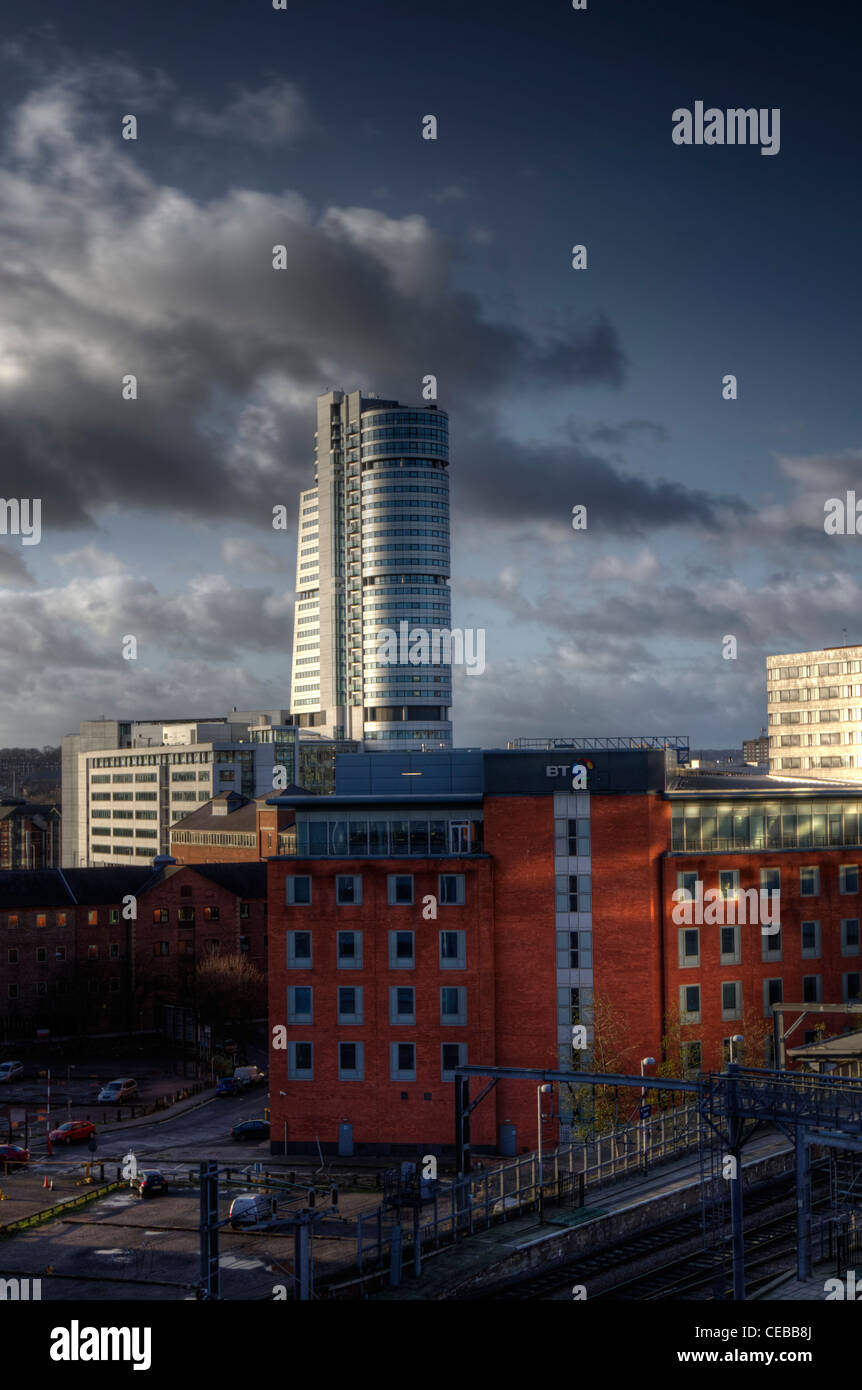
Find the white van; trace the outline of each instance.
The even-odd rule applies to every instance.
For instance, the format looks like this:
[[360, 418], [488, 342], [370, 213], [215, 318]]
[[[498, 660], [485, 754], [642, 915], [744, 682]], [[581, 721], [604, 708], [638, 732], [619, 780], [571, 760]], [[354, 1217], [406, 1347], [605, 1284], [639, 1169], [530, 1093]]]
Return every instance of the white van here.
[[137, 1098], [138, 1092], [136, 1081], [130, 1078], [113, 1080], [105, 1085], [97, 1097], [97, 1103], [115, 1103], [120, 1104], [129, 1102]]
[[273, 1214], [275, 1206], [275, 1200], [272, 1196], [262, 1193], [247, 1193], [236, 1196], [231, 1204], [229, 1215], [231, 1225], [234, 1229], [254, 1225], [261, 1221], [269, 1219]]
[[239, 1087], [243, 1089], [249, 1086], [261, 1083], [265, 1080], [265, 1075], [254, 1065], [235, 1068], [233, 1076], [235, 1081]]

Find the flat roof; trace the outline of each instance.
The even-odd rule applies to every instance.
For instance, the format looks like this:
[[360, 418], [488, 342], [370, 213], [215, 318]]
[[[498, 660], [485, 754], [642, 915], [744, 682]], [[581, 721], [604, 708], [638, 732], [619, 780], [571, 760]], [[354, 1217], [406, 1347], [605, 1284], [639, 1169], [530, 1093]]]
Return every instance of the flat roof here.
[[687, 798], [708, 797], [714, 800], [717, 793], [728, 797], [743, 796], [749, 799], [753, 797], [764, 799], [789, 798], [803, 799], [845, 797], [849, 794], [862, 798], [862, 780], [852, 781], [775, 777], [765, 774], [732, 774], [722, 775], [715, 772], [706, 772], [702, 775], [695, 773], [669, 776], [664, 794], [668, 799], [675, 800]]
[[482, 793], [426, 793], [418, 792], [413, 794], [395, 793], [340, 795], [278, 795], [267, 798], [266, 804], [300, 808], [325, 809], [329, 806], [341, 806], [373, 804], [378, 805], [408, 805], [417, 808], [424, 804], [444, 805], [455, 804], [482, 804], [484, 798]]

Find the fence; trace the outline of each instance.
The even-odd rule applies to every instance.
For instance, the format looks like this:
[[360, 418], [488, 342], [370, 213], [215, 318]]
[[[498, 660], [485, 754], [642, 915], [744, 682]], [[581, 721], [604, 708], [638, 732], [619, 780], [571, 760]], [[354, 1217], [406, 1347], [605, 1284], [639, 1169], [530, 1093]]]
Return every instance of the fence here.
[[494, 1167], [480, 1170], [447, 1184], [436, 1184], [431, 1200], [420, 1202], [417, 1191], [409, 1185], [394, 1193], [392, 1202], [366, 1214], [358, 1213], [356, 1224], [356, 1264], [362, 1279], [383, 1269], [385, 1252], [390, 1255], [390, 1280], [400, 1282], [401, 1253], [409, 1245], [415, 1272], [419, 1272], [423, 1253], [533, 1210], [539, 1213], [582, 1207], [586, 1190], [598, 1188], [657, 1163], [670, 1160], [698, 1147], [699, 1121], [697, 1106], [679, 1107], [621, 1128], [592, 1142], [567, 1144], [543, 1154], [540, 1166], [537, 1154], [526, 1154]]

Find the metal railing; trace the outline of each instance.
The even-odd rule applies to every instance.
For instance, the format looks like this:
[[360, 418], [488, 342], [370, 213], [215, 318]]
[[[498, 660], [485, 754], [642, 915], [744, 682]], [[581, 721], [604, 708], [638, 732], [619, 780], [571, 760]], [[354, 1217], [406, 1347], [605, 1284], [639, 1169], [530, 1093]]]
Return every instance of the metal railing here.
[[400, 1278], [400, 1254], [409, 1247], [417, 1272], [423, 1253], [532, 1211], [574, 1209], [583, 1205], [585, 1192], [645, 1171], [651, 1165], [671, 1160], [697, 1148], [700, 1132], [697, 1106], [671, 1108], [645, 1120], [621, 1127], [593, 1141], [568, 1143], [543, 1154], [540, 1169], [537, 1153], [529, 1153], [436, 1186], [428, 1201], [411, 1200], [405, 1188], [399, 1206], [383, 1205], [371, 1212], [356, 1214], [356, 1263], [361, 1278], [385, 1271], [387, 1254], [392, 1259], [393, 1241], [397, 1247], [397, 1282]]

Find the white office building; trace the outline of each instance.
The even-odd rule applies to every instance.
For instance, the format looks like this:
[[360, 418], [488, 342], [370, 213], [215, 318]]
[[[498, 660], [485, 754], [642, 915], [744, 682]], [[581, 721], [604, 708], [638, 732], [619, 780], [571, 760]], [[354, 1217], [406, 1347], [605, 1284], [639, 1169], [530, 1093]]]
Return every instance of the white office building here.
[[62, 765], [62, 866], [132, 865], [169, 851], [170, 827], [220, 792], [235, 791], [249, 798], [274, 792], [274, 766], [284, 766], [287, 782], [297, 781], [297, 729], [287, 724], [286, 710], [237, 712], [212, 720], [128, 721], [83, 721], [79, 734], [63, 738]]
[[770, 775], [808, 776], [821, 780], [862, 781], [862, 646], [851, 646], [767, 656], [767, 689]]
[[316, 729], [332, 738], [362, 740], [367, 750], [450, 748], [451, 664], [381, 664], [379, 631], [399, 632], [401, 622], [423, 630], [450, 629], [449, 459], [447, 414], [433, 405], [415, 409], [367, 395], [332, 390], [319, 397], [314, 486], [300, 493], [291, 708], [297, 726]]

